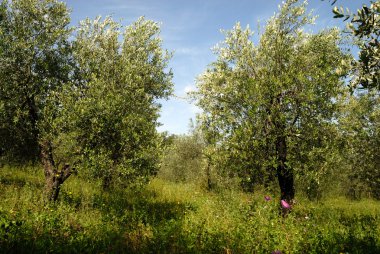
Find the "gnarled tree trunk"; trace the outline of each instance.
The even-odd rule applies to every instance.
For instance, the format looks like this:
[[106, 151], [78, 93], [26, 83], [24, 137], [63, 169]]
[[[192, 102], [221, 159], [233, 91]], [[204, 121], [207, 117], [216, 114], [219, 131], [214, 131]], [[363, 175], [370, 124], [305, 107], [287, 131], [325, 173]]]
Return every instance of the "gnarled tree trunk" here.
[[44, 141], [40, 146], [41, 160], [44, 168], [44, 172], [46, 185], [47, 200], [55, 202], [58, 198], [59, 192], [60, 192], [60, 188], [63, 183], [75, 170], [70, 167], [70, 165], [66, 164], [59, 170], [55, 164], [52, 152], [52, 147], [50, 141]]

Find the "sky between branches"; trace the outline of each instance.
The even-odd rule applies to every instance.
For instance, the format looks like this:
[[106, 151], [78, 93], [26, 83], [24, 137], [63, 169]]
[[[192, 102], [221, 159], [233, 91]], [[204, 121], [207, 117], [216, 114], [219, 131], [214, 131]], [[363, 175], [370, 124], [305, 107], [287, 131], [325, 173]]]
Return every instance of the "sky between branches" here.
[[[88, 17], [92, 19], [99, 15], [104, 16], [111, 15], [116, 21], [120, 21], [124, 25], [128, 25], [142, 16], [161, 23], [161, 36], [163, 40], [163, 47], [174, 53], [170, 63], [174, 75], [175, 95], [168, 101], [162, 101], [162, 112], [159, 120], [163, 125], [159, 127], [159, 131], [167, 131], [173, 134], [182, 134], [187, 133], [190, 119], [194, 119], [199, 109], [185, 99], [186, 93], [195, 89], [195, 78], [201, 74], [210, 63], [216, 59], [211, 50], [218, 42], [222, 41], [224, 37], [220, 30], [229, 30], [239, 21], [243, 27], [250, 26], [251, 30], [257, 31], [259, 22], [262, 28], [266, 20], [273, 16], [282, 0], [143, 0], [65, 0], [66, 4], [72, 11], [72, 25], [78, 25], [80, 21]], [[332, 6], [328, 0], [309, 0], [308, 10], [314, 9], [314, 14], [318, 16], [315, 26], [307, 28], [316, 31], [324, 28], [338, 26], [344, 28], [344, 22], [340, 19], [333, 19]], [[335, 5], [348, 7], [351, 11], [355, 11], [364, 4], [370, 5], [370, 0], [339, 0]], [[258, 38], [254, 36], [254, 42]]]

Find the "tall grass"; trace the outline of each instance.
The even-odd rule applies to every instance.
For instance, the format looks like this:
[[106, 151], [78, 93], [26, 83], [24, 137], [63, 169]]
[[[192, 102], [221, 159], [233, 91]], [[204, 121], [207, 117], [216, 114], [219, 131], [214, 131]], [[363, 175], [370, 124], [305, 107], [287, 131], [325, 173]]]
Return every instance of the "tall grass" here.
[[102, 192], [100, 183], [87, 180], [84, 175], [74, 176], [64, 184], [59, 201], [54, 205], [44, 203], [43, 194], [43, 172], [37, 167], [28, 167], [22, 168], [5, 166], [0, 169], [0, 253], [271, 253], [278, 250], [284, 253], [380, 253], [380, 204], [372, 200], [350, 201], [343, 197], [329, 198], [315, 203], [299, 196], [292, 212], [285, 218], [279, 216], [278, 196], [272, 196], [270, 201], [264, 200], [265, 191], [259, 191], [249, 194], [234, 190], [208, 192], [194, 184], [175, 183], [156, 178], [143, 189], [115, 189], [109, 192]]

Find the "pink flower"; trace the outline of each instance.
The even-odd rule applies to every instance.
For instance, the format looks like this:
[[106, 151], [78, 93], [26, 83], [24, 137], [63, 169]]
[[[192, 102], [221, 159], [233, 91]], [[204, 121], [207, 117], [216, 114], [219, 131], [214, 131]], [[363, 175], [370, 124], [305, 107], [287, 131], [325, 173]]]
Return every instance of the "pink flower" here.
[[279, 250], [275, 250], [277, 251], [274, 251], [270, 254], [281, 254], [283, 253]]
[[290, 209], [291, 208], [290, 204], [285, 201], [286, 200], [281, 200], [281, 205], [283, 209]]
[[266, 196], [263, 198], [267, 201], [270, 201], [271, 199], [271, 197], [270, 196]]

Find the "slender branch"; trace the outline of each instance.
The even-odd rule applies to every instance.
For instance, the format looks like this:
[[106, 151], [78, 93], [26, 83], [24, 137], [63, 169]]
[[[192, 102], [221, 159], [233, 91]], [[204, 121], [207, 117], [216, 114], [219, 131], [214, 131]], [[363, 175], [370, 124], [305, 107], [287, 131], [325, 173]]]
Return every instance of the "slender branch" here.
[[76, 169], [71, 167], [69, 164], [65, 164], [61, 172], [61, 175], [62, 183], [75, 172], [76, 172]]

